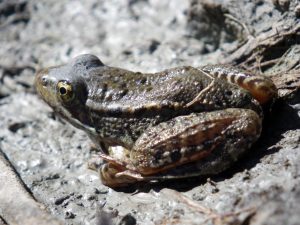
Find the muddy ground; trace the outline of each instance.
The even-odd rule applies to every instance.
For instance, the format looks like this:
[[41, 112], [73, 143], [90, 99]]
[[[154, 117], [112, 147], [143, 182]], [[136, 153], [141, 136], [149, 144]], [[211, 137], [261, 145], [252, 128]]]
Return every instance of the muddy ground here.
[[[111, 0], [61, 1], [33, 0], [0, 0], [0, 152], [5, 155], [34, 198], [46, 207], [47, 212], [67, 224], [300, 224], [300, 78], [300, 1], [268, 1], [174, 0], [170, 1], [148, 0], [129, 0], [125, 1]], [[83, 52], [98, 55], [105, 64], [145, 72], [153, 72], [181, 65], [198, 66], [219, 63], [229, 63], [257, 73], [262, 73], [272, 78], [279, 89], [279, 98], [270, 113], [266, 115], [262, 137], [238, 163], [224, 173], [213, 177], [135, 186], [127, 189], [114, 190], [102, 185], [96, 172], [87, 169], [87, 162], [90, 156], [91, 143], [84, 132], [77, 130], [54, 115], [51, 109], [37, 96], [33, 86], [34, 73], [40, 68], [64, 63]], [[2, 201], [0, 205], [0, 224], [13, 224], [2, 208], [10, 208]], [[22, 201], [9, 191], [0, 188], [2, 200], [10, 195], [12, 201]], [[25, 217], [23, 210], [16, 210], [14, 214], [20, 218]]]

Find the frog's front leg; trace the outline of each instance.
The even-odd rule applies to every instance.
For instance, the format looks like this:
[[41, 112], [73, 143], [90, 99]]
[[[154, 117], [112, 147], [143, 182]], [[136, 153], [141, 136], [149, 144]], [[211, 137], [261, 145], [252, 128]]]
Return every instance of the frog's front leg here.
[[[113, 160], [110, 165], [114, 168], [107, 167], [105, 172], [102, 168], [101, 177], [105, 184], [112, 186], [124, 186], [124, 182], [132, 183], [136, 181], [147, 180], [151, 177], [158, 176], [162, 173], [168, 172], [172, 168], [185, 164], [197, 161], [197, 164], [206, 161], [210, 157], [217, 157], [233, 162], [258, 139], [261, 131], [261, 119], [256, 112], [246, 109], [238, 109], [232, 108], [230, 109], [200, 113], [196, 113], [184, 116], [180, 116], [147, 129], [136, 142], [133, 148], [130, 152], [130, 161], [128, 166], [118, 167], [118, 163]], [[218, 171], [226, 169], [230, 164], [230, 162], [225, 163], [221, 160], [217, 160], [218, 163], [209, 166], [215, 167]], [[197, 171], [197, 175], [207, 175], [207, 168], [203, 168], [203, 171]]]

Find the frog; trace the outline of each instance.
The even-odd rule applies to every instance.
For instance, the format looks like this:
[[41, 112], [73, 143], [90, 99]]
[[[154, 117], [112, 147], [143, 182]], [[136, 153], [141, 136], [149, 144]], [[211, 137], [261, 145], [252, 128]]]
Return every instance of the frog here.
[[97, 157], [104, 162], [99, 169], [100, 178], [103, 184], [112, 188], [128, 186], [143, 182], [156, 182], [173, 179], [180, 179], [190, 177], [202, 177], [218, 174], [228, 168], [244, 155], [258, 139], [262, 133], [263, 107], [276, 99], [277, 95], [277, 90], [272, 80], [265, 76], [253, 74], [236, 67], [228, 65], [210, 65], [199, 67], [181, 66], [154, 73], [148, 73], [136, 72], [104, 64], [97, 56], [90, 54], [84, 54], [76, 57], [68, 63], [43, 69], [37, 72], [35, 79], [35, 84], [37, 92], [46, 103], [61, 117], [77, 128], [85, 131], [99, 151]]

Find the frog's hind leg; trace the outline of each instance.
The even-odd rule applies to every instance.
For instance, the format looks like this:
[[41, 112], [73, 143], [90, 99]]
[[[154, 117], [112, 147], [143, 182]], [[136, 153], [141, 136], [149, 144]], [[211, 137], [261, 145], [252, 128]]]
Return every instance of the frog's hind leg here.
[[[232, 108], [230, 109], [180, 116], [159, 124], [146, 130], [136, 142], [131, 152], [131, 162], [139, 173], [145, 176], [149, 176], [168, 171], [173, 168], [192, 162], [205, 160], [213, 155], [220, 159], [216, 165], [211, 164], [219, 169], [226, 168], [230, 163], [234, 161], [258, 139], [261, 131], [261, 119], [254, 111], [246, 109], [236, 109]], [[224, 156], [230, 160], [227, 164], [221, 161]], [[204, 169], [204, 175], [206, 175], [206, 169]], [[197, 174], [201, 175], [201, 171]]]
[[266, 103], [273, 99], [277, 97], [277, 91], [276, 87], [272, 81], [272, 80], [265, 76], [257, 75], [252, 74], [241, 69], [237, 68], [227, 65], [208, 65], [199, 69], [207, 73], [213, 77], [225, 80], [231, 83], [238, 85], [251, 93], [253, 97], [257, 100], [262, 104]]

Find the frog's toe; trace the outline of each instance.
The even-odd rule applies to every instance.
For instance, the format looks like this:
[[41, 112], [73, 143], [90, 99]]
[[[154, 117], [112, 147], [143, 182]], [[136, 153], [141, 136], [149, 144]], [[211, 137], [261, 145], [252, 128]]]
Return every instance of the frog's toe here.
[[117, 166], [111, 163], [107, 163], [102, 166], [101, 167], [99, 171], [100, 173], [100, 178], [102, 182], [102, 184], [108, 186], [112, 188], [120, 187], [124, 187], [142, 180], [144, 179], [138, 174], [130, 171], [124, 170], [126, 171], [120, 171], [120, 167]]

